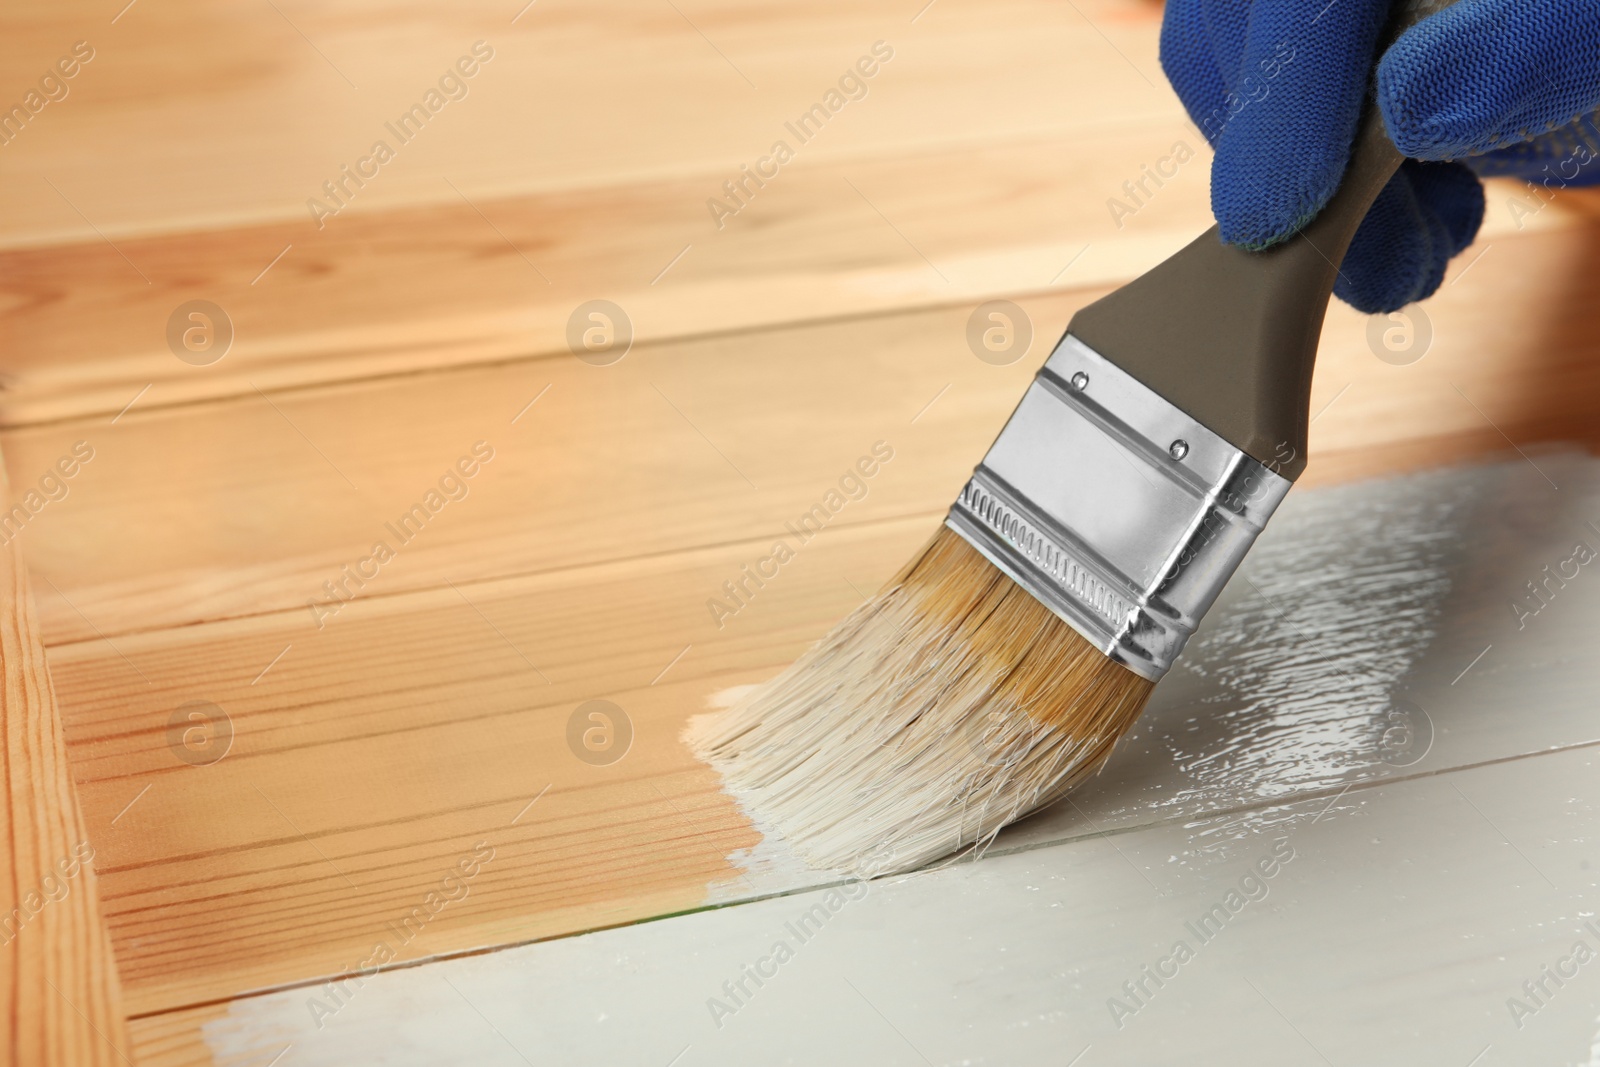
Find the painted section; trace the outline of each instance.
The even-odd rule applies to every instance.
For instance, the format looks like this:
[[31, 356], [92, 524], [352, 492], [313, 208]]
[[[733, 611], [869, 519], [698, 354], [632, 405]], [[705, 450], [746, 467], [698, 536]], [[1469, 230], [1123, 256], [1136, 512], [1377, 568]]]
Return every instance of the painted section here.
[[1062, 803], [1012, 828], [995, 847], [1020, 847], [1202, 813], [1236, 811], [1246, 824], [1264, 801], [1309, 793], [1333, 794], [1353, 784], [1425, 773], [1600, 739], [1600, 719], [1589, 696], [1598, 683], [1593, 651], [1600, 624], [1600, 562], [1578, 562], [1600, 546], [1600, 463], [1579, 451], [1563, 451], [1489, 465], [1455, 468], [1291, 494], [1101, 775]]
[[338, 1014], [318, 1018], [327, 990], [293, 990], [239, 1002], [204, 1031], [219, 1063], [264, 1062], [286, 1046], [299, 1067], [369, 1062], [397, 1065], [646, 1064], [1068, 1064], [1257, 1063], [1469, 1064], [1477, 1065], [1585, 1062], [1600, 1001], [1600, 961], [1577, 962], [1579, 944], [1600, 951], [1594, 908], [1596, 800], [1574, 796], [1596, 774], [1596, 751], [1581, 749], [1354, 790], [1332, 811], [1320, 798], [1289, 803], [1216, 849], [1195, 849], [1200, 826], [1169, 824], [871, 883], [854, 884], [385, 974], [345, 990]]

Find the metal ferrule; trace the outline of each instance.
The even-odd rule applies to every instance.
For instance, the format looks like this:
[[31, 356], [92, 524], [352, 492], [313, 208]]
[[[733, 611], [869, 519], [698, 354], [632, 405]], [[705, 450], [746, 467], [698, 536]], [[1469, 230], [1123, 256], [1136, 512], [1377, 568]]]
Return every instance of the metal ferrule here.
[[1048, 608], [1112, 658], [1148, 680], [1158, 680], [1169, 668], [1292, 484], [1286, 479], [1233, 446], [1069, 334], [1063, 337], [950, 511], [945, 523]]

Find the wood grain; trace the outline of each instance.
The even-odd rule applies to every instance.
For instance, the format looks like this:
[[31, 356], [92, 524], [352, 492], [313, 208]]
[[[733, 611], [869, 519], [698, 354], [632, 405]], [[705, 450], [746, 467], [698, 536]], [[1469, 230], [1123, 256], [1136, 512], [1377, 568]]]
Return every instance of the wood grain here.
[[[1155, 63], [1159, 6], [1144, 0], [1009, 0], [984, 6], [742, 0], [472, 3], [432, 11], [400, 4], [136, 5], [119, 13], [78, 1], [3, 15], [5, 86], [25, 86], [79, 38], [97, 49], [71, 89], [0, 152], [0, 309], [7, 322], [0, 437], [13, 484], [33, 487], [82, 443], [93, 455], [5, 550], [26, 552], [72, 765], [143, 1061], [211, 1063], [196, 1029], [242, 993], [333, 976], [358, 965], [483, 842], [495, 849], [469, 887], [394, 950], [405, 963], [622, 924], [806, 884], [796, 871], [755, 886], [760, 835], [677, 738], [715, 692], [774, 672], [916, 550], [1075, 308], [1155, 262], [1208, 225], [1207, 157]], [[1314, 393], [1309, 485], [1570, 439], [1595, 442], [1600, 360], [1593, 328], [1600, 195], [1568, 192], [1530, 219], [1513, 220], [1507, 183], [1492, 186], [1489, 225], [1426, 309], [1433, 347], [1409, 367], [1378, 360], [1363, 315], [1330, 312]], [[478, 38], [496, 48], [470, 88], [321, 229], [305, 202]], [[873, 83], [720, 229], [706, 204], [879, 38], [896, 49]], [[718, 627], [706, 605], [879, 439], [896, 457], [747, 607]], [[495, 456], [345, 604], [326, 592], [481, 440]], [[626, 308], [637, 340], [620, 364], [589, 367], [568, 351], [567, 323], [577, 305], [602, 296]], [[965, 340], [975, 303], [1014, 298], [1037, 334], [1029, 354], [1005, 368], [979, 362]], [[168, 349], [168, 317], [192, 298], [221, 304], [236, 335], [221, 361], [193, 367]], [[568, 747], [568, 720], [597, 697], [621, 706], [635, 730], [625, 758], [596, 767]], [[1181, 140], [1199, 151], [1131, 217], [1114, 218], [1107, 201]], [[1134, 804], [1124, 826], [1158, 817]]]
[[[29, 580], [15, 537], [0, 545], [0, 722], [4, 731], [4, 789], [0, 791], [0, 823], [6, 832], [0, 879], [0, 1064], [28, 1067], [39, 1064], [80, 1064], [90, 1067], [126, 1062], [131, 1050], [123, 1015], [117, 971], [99, 902], [95, 857], [73, 784], [63, 731], [41, 641]], [[10, 495], [0, 477], [0, 502]]]
[[[567, 324], [576, 307], [601, 296], [623, 307], [640, 342], [971, 300], [995, 295], [1126, 279], [1184, 242], [1205, 216], [1205, 181], [1200, 162], [1119, 233], [1100, 199], [1074, 192], [1115, 186], [1156, 146], [1194, 137], [1170, 116], [1078, 135], [911, 151], [899, 157], [797, 166], [720, 233], [704, 215], [705, 191], [721, 182], [720, 172], [603, 188], [494, 199], [463, 188], [472, 199], [351, 216], [308, 243], [300, 221], [188, 233], [0, 252], [15, 342], [0, 420], [10, 425], [98, 412], [113, 416], [142, 391], [140, 408], [252, 391], [568, 351]], [[231, 321], [235, 339], [222, 361], [198, 368], [173, 357], [165, 331], [169, 315], [191, 298], [218, 304]], [[261, 270], [290, 244], [295, 248], [262, 277]]]
[[[363, 595], [387, 595], [464, 581], [535, 573], [781, 534], [877, 439], [893, 444], [900, 456], [837, 521], [845, 524], [942, 510], [1002, 422], [1073, 311], [1102, 288], [1018, 298], [1034, 327], [1029, 355], [1007, 368], [981, 363], [967, 347], [970, 304], [638, 346], [615, 366], [590, 367], [569, 354], [455, 371], [281, 392], [19, 429], [0, 434], [15, 483], [33, 484], [80, 441], [95, 450], [65, 498], [46, 507], [22, 533], [34, 571], [54, 584], [38, 590], [47, 644], [292, 608], [302, 609], [306, 632], [317, 632], [310, 601], [327, 601], [324, 585], [361, 558], [476, 440], [496, 448], [461, 502], [451, 504], [366, 587]], [[1433, 337], [1426, 355], [1410, 366], [1386, 365], [1369, 348], [1369, 320], [1339, 305], [1330, 311], [1313, 391], [1310, 482], [1395, 468], [1428, 440], [1435, 462], [1542, 440], [1593, 438], [1592, 398], [1600, 388], [1600, 343], [1588, 325], [1588, 308], [1600, 295], [1592, 262], [1600, 228], [1574, 225], [1495, 238], [1468, 253], [1440, 294], [1423, 308]]]
[[[920, 148], [1118, 126], [1131, 118], [1178, 114], [1154, 63], [1160, 5], [1146, 0], [1083, 0], [1076, 11], [1030, 0], [925, 11], [890, 0], [827, 0], [801, 8], [749, 0], [701, 0], [680, 10], [648, 0], [544, 0], [512, 22], [518, 6], [474, 0], [432, 10], [395, 2], [310, 4], [304, 0], [225, 10], [191, 2], [132, 9], [113, 24], [100, 3], [71, 0], [46, 9], [5, 13], [10, 48], [0, 62], [8, 94], [19, 95], [79, 38], [96, 48], [63, 102], [49, 105], [5, 151], [13, 162], [3, 180], [18, 206], [0, 222], [1, 243], [11, 248], [228, 228], [274, 219], [312, 223], [305, 201], [377, 137], [478, 39], [494, 50], [467, 88], [351, 200], [350, 215], [428, 204], [460, 204], [443, 177], [488, 198], [615, 186], [715, 172], [720, 176], [685, 206], [709, 221], [704, 202], [741, 163], [751, 163], [880, 39], [895, 53], [868, 81], [868, 89], [804, 144], [797, 164], [862, 156], [895, 157]], [[53, 179], [82, 215], [43, 181]]]
[[[1037, 0], [908, 15], [898, 3], [812, 5], [800, 11], [749, 0], [726, 0], [681, 13], [654, 0], [620, 0], [582, 7], [557, 0], [511, 23], [499, 4], [469, 4], [425, 15], [400, 5], [216, 12], [188, 7], [131, 10], [111, 28], [89, 3], [20, 22], [10, 84], [29, 82], [78, 36], [98, 45], [66, 100], [47, 107], [5, 151], [11, 163], [0, 184], [17, 209], [0, 219], [0, 296], [16, 331], [0, 418], [6, 424], [121, 408], [148, 384], [147, 405], [280, 386], [565, 349], [565, 323], [578, 303], [601, 296], [621, 302], [645, 339], [1046, 288], [1092, 239], [1100, 246], [1074, 268], [1082, 280], [1121, 274], [1178, 241], [1204, 207], [1204, 163], [1196, 161], [1120, 234], [1104, 200], [1180, 138], [1199, 148], [1172, 95], [1153, 75], [1157, 8], [1144, 0], [1093, 0], [1080, 15]], [[470, 86], [331, 220], [313, 221], [305, 204], [477, 38], [498, 49]], [[221, 304], [236, 325], [236, 347], [220, 365], [196, 370], [171, 357], [164, 332], [176, 306], [198, 297]], [[880, 40], [894, 52], [855, 99], [803, 144], [785, 129]], [[706, 203], [783, 138], [798, 154], [721, 228]]]
[[[734, 874], [726, 857], [755, 839], [708, 774], [677, 743], [678, 730], [714, 690], [757, 679], [792, 657], [917, 548], [1047, 347], [1006, 368], [980, 363], [965, 346], [966, 307], [955, 307], [642, 346], [615, 366], [595, 369], [570, 356], [237, 398], [14, 430], [4, 440], [17, 481], [32, 480], [81, 440], [96, 449], [64, 499], [50, 503], [20, 535], [51, 584], [40, 588], [75, 766], [92, 831], [151, 786], [106, 844], [107, 904], [134, 1011], [143, 1014], [343, 969], [365, 958], [371, 940], [479, 840], [495, 840], [501, 865], [406, 948], [406, 958], [564, 933], [693, 907]], [[1587, 229], [1507, 237], [1430, 305], [1435, 347], [1417, 364], [1394, 368], [1372, 355], [1360, 315], [1332, 313], [1315, 396], [1313, 477], [1325, 455], [1343, 478], [1470, 456], [1585, 429], [1597, 362], [1582, 324]], [[892, 442], [896, 457], [759, 598], [719, 630], [705, 605], [878, 439]], [[495, 459], [351, 602], [321, 619], [306, 606], [480, 439], [494, 442]], [[600, 697], [625, 707], [638, 729], [635, 754], [615, 768], [588, 768], [565, 747], [564, 723], [580, 702]], [[191, 766], [169, 744], [171, 715], [193, 700], [226, 710], [234, 746], [216, 765]], [[1092, 290], [1022, 300], [1041, 337], [1051, 337]], [[515, 826], [500, 827], [547, 784], [552, 790]], [[578, 840], [598, 858], [575, 862]]]
[[[740, 880], [728, 857], [759, 840], [710, 773], [677, 742], [687, 716], [704, 709], [711, 692], [768, 674], [856, 600], [842, 567], [873, 581], [926, 536], [932, 516], [809, 545], [761, 615], [718, 633], [704, 608], [707, 593], [766, 543], [738, 544], [697, 553], [355, 602], [318, 637], [302, 637], [298, 619], [280, 614], [117, 639], [122, 658], [99, 641], [55, 649], [52, 666], [73, 713], [69, 726], [86, 817], [97, 828], [149, 786], [103, 849], [106, 900], [132, 1012], [143, 1013], [343, 969], [361, 962], [479, 841], [495, 851], [466, 894], [395, 951], [401, 960], [564, 933], [701, 906], [711, 885]], [[569, 721], [581, 703], [601, 697], [615, 703], [632, 729], [632, 746], [613, 764], [586, 764], [569, 745]], [[214, 763], [193, 765], [174, 755], [169, 723], [175, 708], [208, 701], [216, 733], [233, 732]]]

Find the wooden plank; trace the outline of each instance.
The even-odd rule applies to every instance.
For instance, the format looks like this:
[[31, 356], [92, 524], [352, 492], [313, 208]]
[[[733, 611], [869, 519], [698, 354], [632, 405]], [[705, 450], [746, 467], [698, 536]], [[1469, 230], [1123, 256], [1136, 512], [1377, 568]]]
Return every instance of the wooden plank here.
[[[716, 173], [685, 205], [707, 218], [704, 200], [759, 155], [881, 40], [892, 54], [866, 81], [866, 96], [849, 102], [804, 144], [790, 134], [800, 162], [904, 155], [920, 147], [1117, 126], [1132, 117], [1178, 113], [1154, 61], [1160, 9], [1142, 0], [1083, 0], [1076, 12], [1039, 0], [1008, 0], [978, 9], [951, 6], [922, 13], [890, 0], [849, 3], [836, 0], [795, 8], [749, 0], [697, 0], [677, 10], [648, 0], [615, 0], [583, 5], [547, 0], [525, 11], [479, 0], [423, 12], [393, 0], [358, 5], [293, 3], [218, 11], [196, 2], [131, 9], [116, 20], [89, 0], [71, 0], [44, 9], [7, 11], [3, 27], [14, 45], [0, 62], [8, 99], [19, 97], [81, 38], [95, 54], [67, 84], [67, 99], [47, 105], [4, 150], [10, 163], [0, 185], [15, 208], [0, 221], [0, 243], [11, 248], [234, 227], [269, 220], [312, 221], [305, 202], [380, 137], [394, 142], [397, 157], [353, 194], [350, 214], [459, 202], [443, 179], [490, 198]], [[465, 81], [466, 97], [446, 101], [408, 143], [386, 130], [480, 39], [494, 53]]]
[[[954, 309], [935, 314], [813, 326], [640, 349], [612, 367], [597, 368], [566, 358], [230, 402], [29, 429], [5, 439], [15, 478], [31, 482], [80, 440], [95, 451], [64, 499], [43, 509], [22, 533], [35, 567], [62, 591], [41, 590], [51, 643], [295, 607], [303, 630], [314, 635], [318, 617], [305, 607], [382, 539], [398, 554], [362, 592], [369, 596], [775, 536], [810, 508], [880, 439], [897, 453], [838, 522], [874, 521], [937, 509], [958, 490], [960, 478], [1026, 385], [1030, 363], [998, 368], [978, 361], [965, 345], [966, 313]], [[456, 500], [404, 545], [388, 530], [481, 440], [495, 451]], [[1070, 298], [1035, 306], [1044, 337], [1075, 305]], [[121, 548], [112, 554], [92, 545], [114, 527]]]
[[[465, 188], [472, 201], [351, 216], [308, 245], [295, 221], [213, 231], [0, 252], [15, 342], [5, 358], [11, 386], [0, 404], [0, 424], [14, 425], [155, 406], [317, 383], [543, 355], [570, 356], [569, 323], [579, 307], [599, 297], [621, 306], [638, 344], [818, 319], [978, 301], [1069, 286], [1101, 292], [1154, 265], [1209, 225], [1206, 156], [1190, 162], [1135, 216], [1115, 222], [1105, 206], [1124, 180], [1177, 141], [1201, 144], [1178, 116], [1162, 116], [1072, 135], [910, 151], [899, 157], [801, 165], [720, 232], [705, 219], [703, 192], [721, 179], [710, 173], [646, 184], [492, 199]], [[175, 357], [166, 330], [177, 307], [198, 298], [221, 307], [234, 339], [220, 361], [198, 368]], [[1502, 182], [1483, 241], [1498, 256], [1520, 239], [1577, 228], [1587, 235], [1583, 212], [1597, 197], [1574, 193], [1517, 229], [1504, 205], [1512, 187]], [[1585, 237], [1550, 237], [1569, 256]], [[1568, 286], [1541, 289], [1540, 307]], [[261, 273], [290, 244], [296, 251]]]
[[[813, 504], [877, 439], [890, 442], [898, 457], [836, 521], [852, 523], [941, 511], [1016, 402], [1030, 372], [1091, 290], [1020, 299], [1036, 337], [1027, 356], [1007, 368], [981, 363], [967, 346], [970, 305], [641, 346], [613, 366], [593, 368], [570, 356], [242, 399], [18, 429], [1, 436], [15, 483], [33, 484], [80, 441], [95, 451], [68, 491], [32, 518], [22, 535], [33, 570], [55, 584], [38, 589], [47, 644], [297, 607], [312, 634], [325, 585], [368, 554], [392, 524], [480, 439], [497, 449], [462, 501], [450, 504], [362, 593], [381, 595], [776, 535]], [[1340, 306], [1330, 311], [1313, 396], [1311, 479], [1355, 476], [1401, 465], [1418, 448], [1439, 462], [1536, 440], [1593, 438], [1593, 398], [1600, 390], [1600, 343], [1586, 324], [1600, 275], [1585, 265], [1600, 234], [1585, 226], [1496, 238], [1470, 255], [1426, 309], [1433, 338], [1426, 356], [1407, 367], [1381, 362], [1369, 346], [1368, 319]]]
[[[0, 183], [17, 210], [0, 221], [0, 270], [15, 329], [1, 420], [7, 424], [118, 410], [149, 384], [148, 405], [292, 384], [563, 350], [568, 319], [580, 303], [602, 296], [622, 303], [641, 337], [657, 338], [1047, 287], [1095, 233], [1115, 229], [1096, 188], [1112, 193], [1181, 138], [1198, 148], [1171, 93], [1153, 76], [1157, 11], [1138, 0], [1095, 0], [1085, 17], [1033, 0], [978, 11], [930, 11], [913, 25], [897, 5], [825, 5], [798, 13], [744, 0], [677, 12], [650, 0], [620, 0], [605, 14], [539, 7], [511, 26], [497, 5], [466, 6], [424, 18], [391, 6], [246, 12], [132, 11], [105, 35], [65, 101], [47, 106], [5, 150], [15, 162]], [[500, 43], [466, 98], [449, 106], [333, 219], [313, 219], [307, 201], [359, 155], [474, 39]], [[1128, 231], [1141, 239], [1104, 245], [1078, 265], [1081, 278], [1128, 273], [1204, 215], [1203, 163], [1197, 162]], [[236, 344], [223, 362], [199, 371], [172, 357], [165, 332], [170, 315], [191, 298], [217, 303], [232, 322]], [[13, 81], [32, 81], [99, 13], [75, 7], [21, 21]], [[880, 41], [887, 55], [858, 99], [803, 142], [786, 129]], [[783, 139], [797, 154], [730, 223], [719, 226], [707, 204]], [[1104, 101], [1094, 112], [1070, 105], [1092, 93]], [[735, 55], [762, 89], [753, 89], [733, 68]], [[1178, 231], [1162, 226], [1189, 204]]]
[[[302, 219], [242, 228], [79, 243], [0, 253], [14, 310], [9, 389], [0, 418], [9, 425], [97, 412], [114, 415], [141, 391], [140, 407], [296, 385], [568, 351], [567, 323], [579, 306], [600, 296], [622, 307], [640, 341], [943, 303], [1130, 277], [1205, 226], [1204, 162], [1193, 163], [1157, 202], [1118, 232], [1100, 198], [1082, 196], [1084, 188], [1114, 190], [1158, 145], [1197, 140], [1171, 115], [1152, 120], [1075, 136], [932, 148], [892, 157], [797, 163], [722, 231], [712, 224], [704, 203], [724, 178], [721, 169], [639, 184], [504, 198], [461, 187], [470, 200], [342, 217], [320, 234]], [[220, 306], [234, 337], [221, 362], [197, 368], [174, 357], [165, 328], [176, 307], [193, 298]], [[288, 245], [294, 247], [263, 276], [262, 270]], [[975, 202], [1000, 206], [976, 213]]]
[[[211, 1021], [225, 1017], [228, 1009], [227, 1003], [214, 1005], [130, 1020], [129, 1025], [133, 1040], [135, 1062], [142, 1067], [220, 1067], [218, 1060], [206, 1045], [202, 1028]], [[247, 1060], [238, 1067], [258, 1067]], [[270, 1063], [270, 1058], [262, 1062]]]
[[[100, 908], [94, 853], [74, 789], [61, 722], [42, 644], [27, 573], [14, 538], [0, 545], [0, 725], [4, 732], [0, 816], [5, 842], [0, 864], [0, 1065], [24, 1067], [39, 1064], [80, 1064], [95, 1067], [126, 1061], [131, 1049], [124, 1019], [116, 966]], [[0, 503], [11, 495], [0, 477]]]
[[[128, 12], [60, 104], [52, 104], [5, 150], [16, 163], [0, 184], [18, 210], [0, 221], [0, 290], [12, 327], [0, 424], [12, 425], [220, 396], [567, 351], [567, 325], [579, 305], [602, 296], [623, 306], [641, 341], [1125, 281], [1208, 225], [1208, 153], [1154, 70], [1157, 10], [1141, 0], [1097, 0], [1070, 14], [1049, 3], [1015, 2], [980, 12], [931, 9], [913, 25], [896, 7], [823, 6], [800, 19], [771, 5], [730, 3], [702, 12], [762, 73], [753, 91], [678, 16], [644, 0], [614, 5], [624, 24], [540, 8], [508, 27], [497, 6], [469, 7], [429, 17], [364, 8], [362, 18], [290, 8], [219, 16], [182, 9]], [[304, 206], [329, 175], [420, 90], [411, 71], [435, 72], [478, 34], [514, 33], [466, 99], [438, 114], [442, 138], [419, 142], [319, 229]], [[844, 110], [720, 229], [706, 205], [881, 33], [909, 32], [864, 99]], [[219, 362], [196, 368], [172, 354], [167, 325], [181, 305], [198, 298], [222, 308], [234, 340]], [[91, 19], [87, 8], [23, 20], [14, 75], [24, 83]], [[1572, 192], [1517, 226], [1559, 229], [1595, 200]], [[1156, 188], [1142, 175], [1181, 143], [1194, 154]], [[1490, 232], [1511, 231], [1506, 192], [1496, 196]], [[363, 74], [354, 93], [334, 68], [336, 54]], [[285, 100], [316, 101], [319, 123], [310, 127]], [[193, 92], [199, 77], [214, 77], [227, 91]], [[595, 54], [607, 55], [605, 85], [595, 85]], [[1131, 216], [1109, 210], [1113, 198], [1138, 205]], [[502, 130], [540, 130], [537, 140], [502, 136]], [[294, 29], [325, 43], [326, 61]], [[173, 144], [173, 130], [208, 131]]]

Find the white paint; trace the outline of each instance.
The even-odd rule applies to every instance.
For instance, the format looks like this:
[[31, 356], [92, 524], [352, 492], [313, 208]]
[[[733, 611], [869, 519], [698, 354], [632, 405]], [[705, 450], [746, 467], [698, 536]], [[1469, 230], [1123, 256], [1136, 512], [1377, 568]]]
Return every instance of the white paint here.
[[[1560, 491], [1522, 460], [1291, 494], [1101, 775], [1061, 804], [1014, 827], [995, 847], [1020, 847], [1206, 812], [1257, 808], [1264, 799], [1336, 792], [1353, 783], [1411, 775], [1600, 739], [1600, 721], [1586, 695], [1600, 684], [1593, 653], [1600, 628], [1600, 574], [1585, 570], [1521, 631], [1510, 602], [1545, 564], [1564, 557], [1577, 537], [1599, 548], [1600, 462], [1578, 452], [1537, 457]], [[1435, 734], [1424, 758], [1406, 767], [1409, 757], [1385, 748], [1381, 738], [1401, 700], [1423, 708]], [[1460, 672], [1492, 645], [1464, 677]]]
[[707, 706], [712, 712], [725, 711], [733, 707], [742, 698], [759, 687], [756, 683], [729, 687], [716, 691], [707, 698]]
[[[1064, 804], [1013, 827], [986, 858], [874, 883], [841, 909], [718, 1028], [706, 1003], [770, 950], [796, 916], [827, 896], [823, 889], [378, 975], [319, 1031], [298, 989], [237, 1001], [205, 1034], [219, 1062], [264, 1062], [291, 1043], [284, 1067], [323, 1064], [719, 1063], [1006, 1064], [1231, 1063], [1468, 1064], [1593, 1063], [1600, 973], [1592, 964], [1518, 1030], [1506, 1006], [1522, 981], [1565, 953], [1597, 907], [1596, 766], [1600, 572], [1575, 578], [1521, 631], [1509, 601], [1548, 562], [1566, 557], [1574, 537], [1599, 545], [1600, 463], [1573, 453], [1537, 459], [1560, 492], [1522, 461], [1292, 495], [1106, 772]], [[1158, 966], [1185, 931], [1285, 837], [1295, 856], [1158, 990], [1117, 1026], [1107, 1002], [1147, 964]], [[1418, 763], [1379, 741], [1397, 698], [1425, 707], [1436, 736]], [[772, 841], [742, 859], [760, 894], [809, 883]]]
[[[727, 858], [737, 869], [737, 873], [708, 886], [705, 903], [714, 906], [837, 881], [837, 875], [812, 870], [787, 846], [780, 833], [738, 795], [727, 793], [740, 811], [761, 836], [755, 847], [734, 851]], [[716, 691], [707, 698], [708, 712], [689, 719], [684, 732], [685, 739], [692, 735], [758, 686], [750, 684], [730, 687]]]

